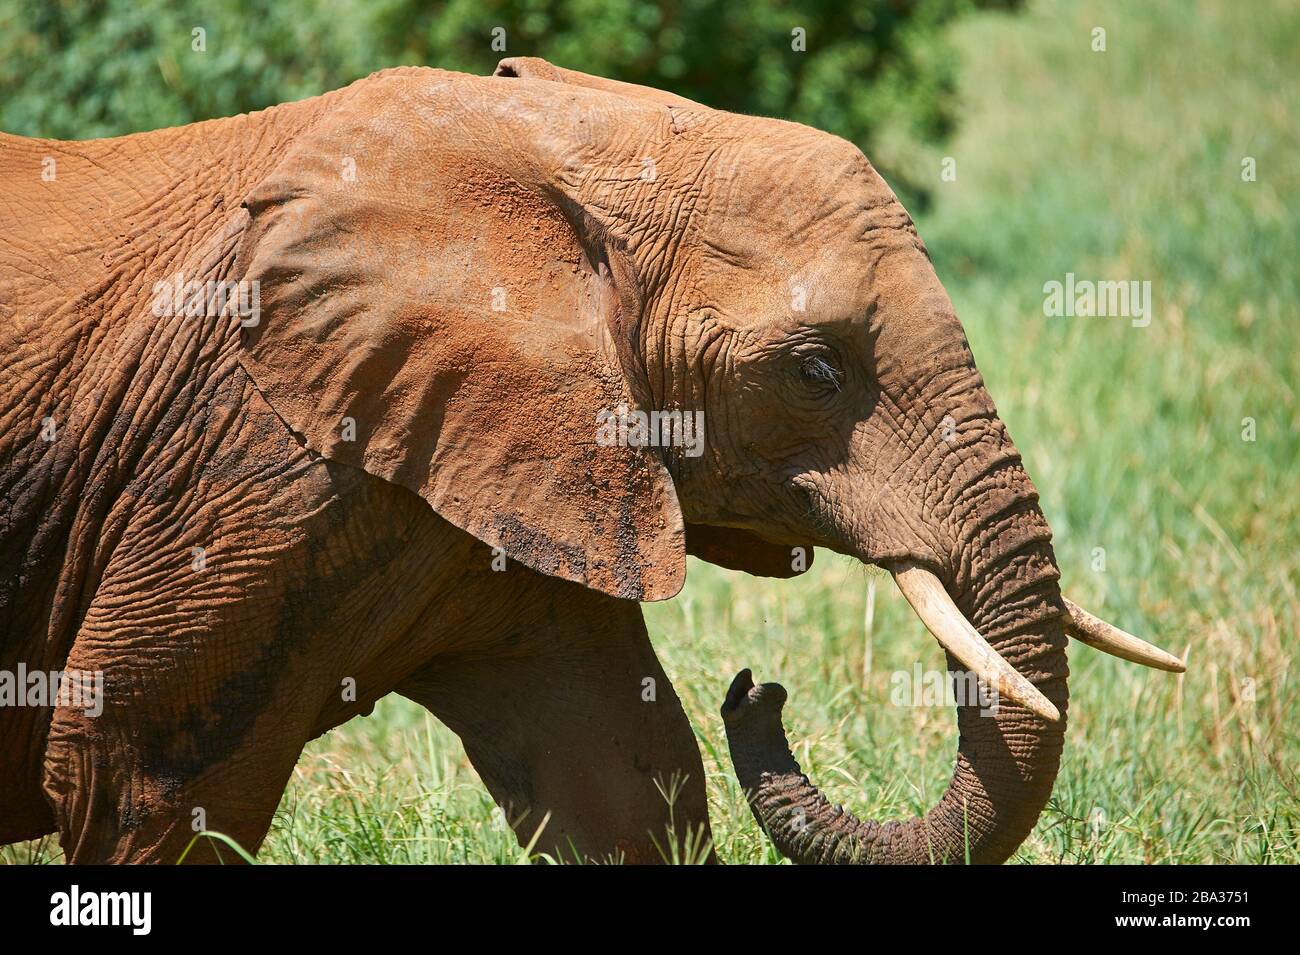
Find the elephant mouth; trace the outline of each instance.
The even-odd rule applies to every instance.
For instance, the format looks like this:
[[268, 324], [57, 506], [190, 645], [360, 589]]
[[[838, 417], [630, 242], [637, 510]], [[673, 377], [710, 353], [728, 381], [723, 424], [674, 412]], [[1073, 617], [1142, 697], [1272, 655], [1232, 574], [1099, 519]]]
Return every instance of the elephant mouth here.
[[1064, 731], [1064, 643], [1067, 636], [1125, 660], [1176, 673], [1186, 670], [1180, 659], [1095, 617], [1067, 599], [1044, 602], [1042, 612], [1028, 629], [1049, 649], [1035, 661], [1025, 651], [1025, 634], [998, 636], [991, 643], [962, 612], [935, 574], [913, 561], [897, 561], [887, 566], [903, 595], [948, 655], [950, 671], [963, 667], [995, 693], [994, 715], [971, 704], [957, 707], [961, 737], [953, 779], [939, 804], [922, 818], [884, 824], [861, 820], [827, 801], [800, 768], [788, 744], [781, 716], [788, 692], [778, 683], [755, 684], [751, 670], [742, 670], [731, 682], [720, 710], [734, 766], [754, 816], [781, 852], [796, 863], [849, 863], [1002, 862], [1012, 854], [1035, 823], [1054, 782]]

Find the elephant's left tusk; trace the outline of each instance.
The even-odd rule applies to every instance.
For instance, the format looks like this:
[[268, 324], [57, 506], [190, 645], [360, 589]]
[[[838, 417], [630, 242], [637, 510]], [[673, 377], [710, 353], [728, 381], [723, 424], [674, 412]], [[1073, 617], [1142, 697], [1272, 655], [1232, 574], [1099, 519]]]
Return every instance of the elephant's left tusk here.
[[942, 583], [933, 573], [912, 562], [904, 561], [893, 565], [890, 570], [900, 590], [934, 637], [950, 654], [1004, 698], [1024, 706], [1045, 720], [1056, 722], [1061, 719], [1059, 710], [1027, 679], [999, 654], [968, 621], [948, 594]]
[[1068, 599], [1063, 600], [1070, 616], [1065, 625], [1067, 632], [1074, 638], [1098, 650], [1126, 660], [1165, 671], [1180, 673], [1185, 672], [1186, 666], [1179, 658], [1139, 638], [1117, 628], [1091, 614]]

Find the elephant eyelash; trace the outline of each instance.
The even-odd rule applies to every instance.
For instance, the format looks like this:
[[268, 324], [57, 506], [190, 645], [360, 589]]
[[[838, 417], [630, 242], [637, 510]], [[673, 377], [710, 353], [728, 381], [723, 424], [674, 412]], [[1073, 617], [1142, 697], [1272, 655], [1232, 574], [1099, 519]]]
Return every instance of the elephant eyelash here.
[[802, 371], [804, 378], [814, 384], [837, 391], [841, 390], [841, 373], [821, 357], [814, 356], [804, 360], [802, 364]]

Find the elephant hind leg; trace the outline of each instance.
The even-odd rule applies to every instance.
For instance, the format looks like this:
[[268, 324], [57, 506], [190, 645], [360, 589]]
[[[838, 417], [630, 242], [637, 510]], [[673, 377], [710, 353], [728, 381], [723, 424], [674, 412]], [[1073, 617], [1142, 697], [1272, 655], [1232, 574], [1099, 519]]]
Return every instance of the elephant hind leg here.
[[561, 584], [564, 590], [561, 612], [507, 654], [436, 660], [398, 687], [398, 691], [426, 707], [461, 737], [469, 758], [524, 845], [547, 819], [535, 848], [561, 859], [655, 863], [685, 859], [713, 861], [706, 805], [703, 766], [690, 724], [648, 641], [639, 606]]

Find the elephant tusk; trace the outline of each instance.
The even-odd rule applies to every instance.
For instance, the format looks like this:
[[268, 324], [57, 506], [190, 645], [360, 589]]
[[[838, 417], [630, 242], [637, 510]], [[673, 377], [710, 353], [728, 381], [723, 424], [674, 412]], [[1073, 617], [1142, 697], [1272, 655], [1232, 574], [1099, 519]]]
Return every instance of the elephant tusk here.
[[1023, 706], [1042, 718], [1054, 722], [1060, 721], [1060, 712], [1038, 689], [996, 652], [971, 624], [957, 607], [939, 579], [931, 572], [910, 561], [903, 561], [891, 566], [890, 571], [900, 590], [934, 637], [952, 656], [1003, 697]]
[[1064, 602], [1069, 614], [1065, 629], [1072, 637], [1098, 650], [1132, 662], [1170, 672], [1181, 673], [1186, 671], [1185, 663], [1177, 657], [1100, 619], [1066, 598]]

